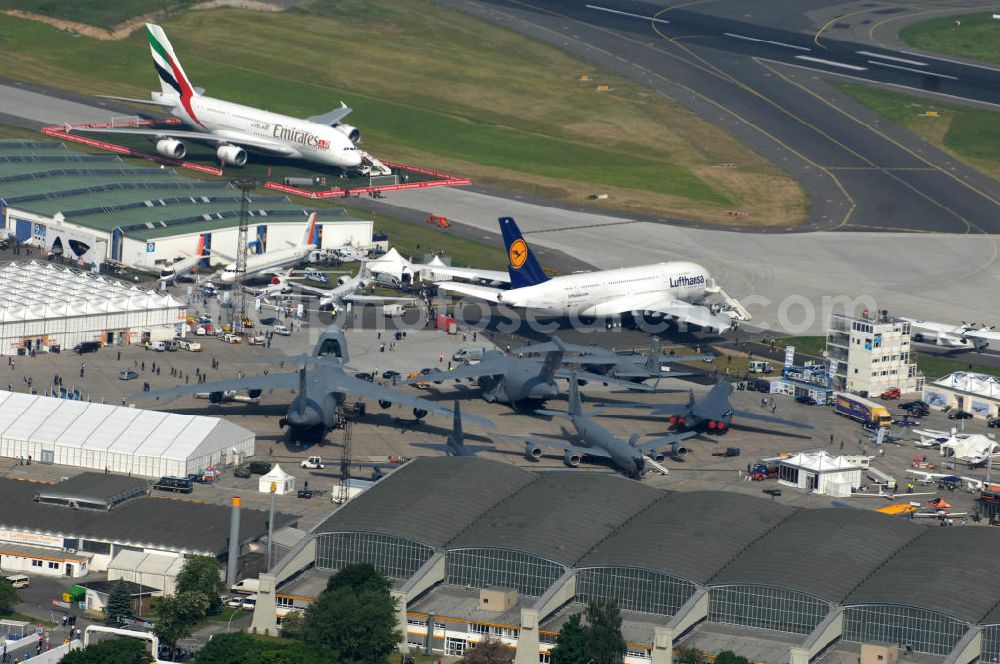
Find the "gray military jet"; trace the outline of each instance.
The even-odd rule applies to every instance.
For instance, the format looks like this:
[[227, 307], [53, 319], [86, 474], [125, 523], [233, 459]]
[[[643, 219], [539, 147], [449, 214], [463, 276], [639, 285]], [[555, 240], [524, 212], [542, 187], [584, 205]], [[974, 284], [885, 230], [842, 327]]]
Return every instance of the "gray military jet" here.
[[[376, 399], [381, 407], [387, 408], [394, 403], [413, 408], [413, 413], [419, 420], [429, 412], [451, 415], [453, 411], [440, 405], [408, 394], [347, 375], [345, 366], [349, 359], [346, 337], [339, 326], [331, 325], [322, 334], [311, 355], [261, 357], [266, 362], [296, 362], [298, 371], [225, 380], [135, 394], [131, 400], [150, 399], [208, 392], [213, 403], [220, 402], [227, 391], [247, 390], [250, 397], [259, 397], [264, 389], [299, 389], [289, 406], [286, 416], [278, 421], [281, 428], [288, 427], [292, 440], [321, 440], [329, 430], [340, 424], [343, 419], [343, 406], [347, 395]], [[490, 427], [495, 426], [486, 419], [469, 415], [466, 419]], [[312, 365], [315, 369], [307, 373], [306, 365]]]
[[568, 412], [549, 410], [537, 410], [538, 414], [569, 419], [581, 444], [577, 444], [546, 438], [524, 438], [526, 456], [530, 459], [538, 459], [543, 453], [542, 447], [553, 447], [563, 450], [565, 464], [570, 467], [576, 467], [587, 457], [606, 460], [623, 471], [626, 475], [638, 479], [645, 470], [645, 457], [647, 456], [660, 463], [668, 456], [681, 459], [689, 451], [679, 441], [695, 436], [695, 432], [680, 433], [639, 443], [640, 434], [633, 434], [626, 443], [596, 422], [592, 415], [583, 411], [577, 381], [571, 378], [569, 385], [569, 397]]
[[479, 452], [494, 449], [493, 445], [465, 445], [460, 402], [456, 399], [453, 409], [454, 417], [452, 430], [447, 437], [445, 443], [441, 444], [435, 443], [415, 443], [414, 446], [443, 452], [450, 456], [473, 456]]
[[[678, 378], [693, 375], [689, 372], [663, 371], [663, 362], [713, 361], [714, 354], [675, 356], [664, 356], [660, 349], [660, 339], [656, 336], [652, 336], [648, 355], [622, 355], [601, 346], [591, 345], [564, 344], [565, 352], [579, 355], [580, 357], [564, 359], [564, 363], [582, 366], [587, 371], [609, 377], [617, 380], [641, 383], [649, 379]], [[550, 352], [555, 347], [553, 341], [518, 348], [513, 352], [526, 353]]]
[[[569, 378], [569, 371], [561, 369], [566, 347], [558, 337], [552, 337], [553, 349], [548, 352], [543, 360], [511, 357], [499, 351], [487, 351], [478, 364], [459, 367], [450, 371], [433, 372], [410, 379], [408, 383], [442, 382], [446, 380], [475, 379], [480, 389], [480, 394], [487, 402], [507, 403], [515, 406], [527, 403], [534, 407], [549, 399], [557, 397], [560, 391], [555, 382], [556, 378]], [[633, 389], [652, 391], [652, 387], [621, 381], [597, 374], [579, 371], [574, 373], [579, 380], [600, 382], [606, 384], [616, 384]]]
[[740, 418], [794, 427], [813, 429], [813, 425], [751, 411], [734, 409], [729, 399], [734, 389], [733, 384], [727, 381], [722, 381], [713, 386], [705, 396], [696, 399], [692, 390], [687, 403], [679, 404], [608, 404], [598, 406], [601, 410], [627, 408], [633, 408], [650, 410], [653, 416], [663, 416], [676, 431], [692, 431], [720, 435], [727, 433], [731, 427], [734, 415]]

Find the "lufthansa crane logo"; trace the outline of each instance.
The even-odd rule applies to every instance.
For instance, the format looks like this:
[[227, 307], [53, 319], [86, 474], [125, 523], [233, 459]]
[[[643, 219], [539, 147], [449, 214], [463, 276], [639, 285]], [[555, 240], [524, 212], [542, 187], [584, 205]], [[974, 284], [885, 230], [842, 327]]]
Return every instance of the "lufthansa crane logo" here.
[[526, 260], [528, 251], [528, 248], [524, 240], [519, 238], [512, 243], [509, 250], [509, 260], [510, 264], [513, 268], [518, 269], [522, 267]]

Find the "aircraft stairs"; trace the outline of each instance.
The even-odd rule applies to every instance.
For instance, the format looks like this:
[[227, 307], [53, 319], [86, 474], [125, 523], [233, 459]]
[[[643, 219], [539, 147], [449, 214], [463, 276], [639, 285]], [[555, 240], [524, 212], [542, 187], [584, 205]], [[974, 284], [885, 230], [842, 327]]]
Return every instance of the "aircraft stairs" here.
[[363, 167], [368, 165], [369, 169], [366, 174], [371, 175], [392, 175], [392, 169], [384, 164], [372, 155], [364, 151], [358, 150], [362, 158]]
[[647, 455], [645, 458], [646, 462], [655, 470], [662, 475], [668, 475], [669, 471], [666, 467], [661, 464], [657, 462], [651, 457]]

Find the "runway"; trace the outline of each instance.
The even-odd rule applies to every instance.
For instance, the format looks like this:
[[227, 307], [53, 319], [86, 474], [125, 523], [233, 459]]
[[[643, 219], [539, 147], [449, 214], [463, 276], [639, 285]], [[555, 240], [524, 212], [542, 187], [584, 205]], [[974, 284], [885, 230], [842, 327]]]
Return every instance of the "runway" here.
[[[917, 57], [878, 49], [870, 44], [821, 39], [788, 28], [724, 18], [701, 10], [702, 6], [740, 16], [760, 8], [736, 2], [685, 2], [670, 11], [662, 4], [623, 0], [585, 2], [564, 0], [440, 0], [446, 4], [552, 44], [649, 87], [721, 127], [799, 179], [812, 203], [808, 222], [799, 230], [911, 231], [961, 233], [994, 233], [1000, 230], [1000, 185], [897, 127], [830, 87], [824, 79], [837, 76], [906, 86], [919, 92], [929, 90], [989, 103], [1000, 102], [1000, 71], [929, 59], [922, 68]], [[814, 0], [800, 10], [818, 11], [830, 3]]]

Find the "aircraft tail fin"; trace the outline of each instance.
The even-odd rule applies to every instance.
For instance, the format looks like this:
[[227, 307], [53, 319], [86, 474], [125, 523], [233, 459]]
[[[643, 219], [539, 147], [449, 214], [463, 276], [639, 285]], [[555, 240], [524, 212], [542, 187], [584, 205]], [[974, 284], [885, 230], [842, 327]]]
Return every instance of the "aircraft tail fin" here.
[[303, 234], [297, 246], [299, 248], [304, 248], [309, 246], [318, 244], [316, 236], [317, 234], [317, 212], [312, 212], [309, 216], [303, 229]]
[[564, 343], [557, 337], [553, 336], [552, 341], [558, 348], [547, 353], [540, 372], [539, 377], [546, 382], [551, 382], [562, 364], [564, 355], [566, 350]]
[[659, 337], [655, 335], [651, 337], [649, 352], [645, 365], [645, 367], [651, 374], [659, 374], [661, 366], [660, 341]]
[[146, 28], [147, 39], [151, 49], [152, 59], [160, 81], [162, 94], [168, 97], [179, 97], [186, 106], [191, 97], [199, 95], [201, 90], [192, 86], [177, 57], [163, 29], [158, 25], [147, 23]]
[[574, 416], [582, 414], [582, 404], [579, 389], [579, 384], [575, 372], [570, 374], [568, 390], [569, 395], [568, 410], [569, 414]]
[[304, 414], [307, 403], [307, 383], [306, 362], [303, 362], [298, 366], [299, 378], [298, 413], [300, 414]]
[[499, 222], [509, 260], [508, 271], [513, 289], [530, 286], [542, 283], [549, 279], [540, 266], [513, 218], [509, 217], [501, 217]]

